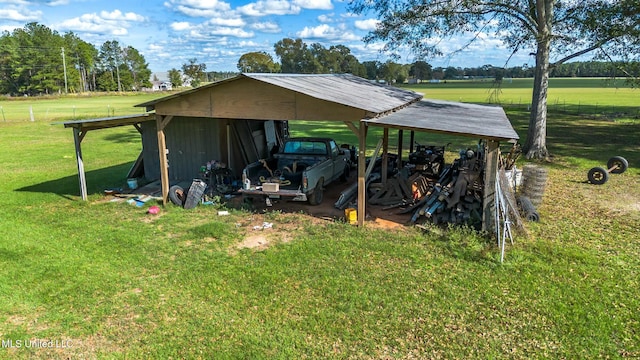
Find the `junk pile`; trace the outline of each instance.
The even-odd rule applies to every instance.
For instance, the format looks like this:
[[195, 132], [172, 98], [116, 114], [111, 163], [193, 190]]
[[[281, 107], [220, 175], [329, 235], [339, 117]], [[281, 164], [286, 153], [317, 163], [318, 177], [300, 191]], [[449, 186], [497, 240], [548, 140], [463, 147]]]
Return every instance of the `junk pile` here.
[[[416, 156], [410, 157], [409, 164], [406, 168], [415, 171], [405, 179], [402, 172], [391, 182], [406, 183], [411, 187], [411, 197], [407, 203], [396, 204], [403, 208], [399, 213], [412, 213], [411, 222], [415, 223], [423, 217], [436, 224], [446, 223], [461, 224], [467, 224], [479, 229], [481, 227], [484, 184], [483, 180], [484, 166], [484, 150], [479, 146], [477, 152], [470, 149], [460, 151], [460, 157], [448, 166], [444, 166], [444, 147], [440, 148], [442, 153], [434, 152], [432, 148], [419, 148], [418, 151], [425, 151], [436, 161], [427, 160], [428, 164], [422, 164], [425, 158], [424, 156]], [[376, 203], [375, 199], [372, 203]]]
[[[445, 223], [468, 224], [479, 229], [481, 225], [482, 215], [484, 160], [484, 144], [479, 144], [477, 150], [468, 149], [460, 151], [460, 157], [446, 167], [444, 155], [446, 146], [417, 146], [416, 151], [410, 154], [408, 163], [399, 171], [389, 174], [391, 176], [384, 185], [379, 182], [380, 178], [381, 159], [376, 159], [375, 165], [370, 164], [367, 170], [370, 175], [365, 175], [367, 181], [368, 203], [383, 206], [384, 210], [398, 208], [400, 214], [412, 214], [410, 222], [415, 223], [422, 219], [438, 224]], [[334, 207], [344, 209], [353, 202], [357, 188], [355, 183], [351, 188], [344, 191]], [[398, 158], [391, 156], [389, 160], [391, 169]]]

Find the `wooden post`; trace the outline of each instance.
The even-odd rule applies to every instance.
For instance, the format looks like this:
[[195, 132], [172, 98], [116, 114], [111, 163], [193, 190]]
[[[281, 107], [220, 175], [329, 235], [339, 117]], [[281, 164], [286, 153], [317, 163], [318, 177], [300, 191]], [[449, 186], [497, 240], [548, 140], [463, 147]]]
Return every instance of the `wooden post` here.
[[409, 152], [412, 153], [414, 152], [415, 134], [415, 131], [413, 130], [411, 130], [410, 135], [410, 143]]
[[81, 132], [78, 127], [74, 127], [73, 130], [77, 164], [79, 179], [80, 191], [82, 200], [86, 201], [88, 197], [87, 192], [86, 180], [83, 159], [81, 148], [81, 142], [84, 137], [85, 133]]
[[173, 116], [168, 116], [156, 115], [156, 123], [157, 129], [158, 145], [160, 165], [161, 182], [162, 196], [162, 201], [163, 205], [166, 205], [168, 201], [169, 187], [169, 183], [168, 164], [167, 155], [166, 140], [164, 130], [165, 128], [171, 120]]
[[403, 168], [402, 167], [402, 162], [403, 142], [403, 130], [401, 129], [399, 130], [398, 131], [398, 156], [396, 168], [399, 169]]
[[358, 201], [357, 199], [358, 207], [357, 212], [358, 222], [358, 226], [362, 227], [364, 225], [366, 206], [365, 207], [366, 199], [366, 180], [365, 176], [366, 152], [366, 146], [367, 126], [365, 122], [361, 120], [359, 131], [359, 145], [358, 168]]
[[388, 148], [389, 130], [386, 126], [384, 129], [383, 127], [383, 137], [382, 142], [383, 140], [382, 149], [383, 152], [382, 157], [382, 168], [381, 181], [384, 187], [384, 184], [385, 186], [387, 182], [388, 166]]
[[497, 176], [499, 151], [499, 142], [487, 139], [485, 147], [485, 165], [484, 186], [483, 215], [482, 230], [495, 235], [495, 196], [495, 185], [497, 180]]

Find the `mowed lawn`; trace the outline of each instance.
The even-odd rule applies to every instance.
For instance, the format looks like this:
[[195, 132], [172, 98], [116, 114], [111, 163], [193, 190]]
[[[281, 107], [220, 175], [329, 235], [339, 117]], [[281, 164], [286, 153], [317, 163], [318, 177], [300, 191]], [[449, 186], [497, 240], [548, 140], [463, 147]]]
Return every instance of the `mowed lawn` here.
[[[539, 223], [527, 223], [527, 235], [519, 234], [502, 264], [494, 241], [465, 229], [411, 228], [382, 229], [370, 224], [361, 228], [295, 213], [254, 213], [205, 205], [189, 211], [167, 205], [157, 216], [125, 203], [112, 203], [102, 196], [102, 189], [125, 185], [127, 172], [142, 147], [136, 130], [126, 128], [89, 132], [83, 142], [90, 196], [88, 203], [79, 200], [72, 131], [45, 121], [0, 121], [0, 341], [0, 358], [73, 358], [276, 359], [575, 358], [640, 358], [640, 169], [640, 122], [632, 115], [615, 119], [564, 114], [560, 110], [549, 115], [549, 147], [554, 156], [552, 163], [542, 164], [550, 171]], [[614, 154], [626, 157], [631, 168], [600, 187], [585, 183], [587, 172], [593, 166], [602, 166]], [[526, 134], [527, 108], [506, 106], [507, 114], [522, 137]], [[455, 99], [451, 92], [465, 89], [426, 88], [427, 97]], [[303, 123], [292, 128], [298, 134], [318, 135], [322, 130]], [[440, 144], [454, 139], [420, 133], [419, 141]], [[336, 138], [349, 140], [349, 130], [326, 128]], [[479, 97], [486, 89], [468, 87], [466, 94]], [[603, 105], [619, 101], [614, 97], [600, 95]], [[273, 224], [273, 228], [254, 230], [265, 222]], [[623, 89], [636, 99], [640, 97], [634, 89]], [[218, 216], [220, 209], [231, 211], [229, 216]], [[603, 88], [591, 88], [590, 93], [603, 93]], [[146, 101], [133, 97], [130, 105]], [[633, 107], [637, 104], [630, 101], [619, 106]]]

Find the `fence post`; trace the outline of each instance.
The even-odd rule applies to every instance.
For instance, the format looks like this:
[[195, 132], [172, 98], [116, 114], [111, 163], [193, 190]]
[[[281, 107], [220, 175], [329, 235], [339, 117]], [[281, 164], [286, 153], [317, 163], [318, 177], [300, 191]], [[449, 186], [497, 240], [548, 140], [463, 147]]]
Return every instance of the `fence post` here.
[[31, 122], [34, 122], [35, 121], [34, 118], [33, 110], [31, 105], [30, 104], [29, 110], [30, 114], [30, 118]]
[[6, 119], [3, 108], [4, 107], [0, 106], [0, 110], [2, 113], [4, 123], [5, 121], [6, 123]]

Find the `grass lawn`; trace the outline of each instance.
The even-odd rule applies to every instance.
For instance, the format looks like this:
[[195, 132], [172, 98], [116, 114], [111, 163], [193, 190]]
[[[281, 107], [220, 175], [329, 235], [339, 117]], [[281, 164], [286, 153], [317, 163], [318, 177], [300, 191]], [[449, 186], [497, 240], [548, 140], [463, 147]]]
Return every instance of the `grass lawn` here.
[[[549, 118], [549, 149], [556, 157], [548, 167], [549, 177], [539, 223], [527, 223], [528, 236], [519, 236], [501, 264], [495, 242], [464, 229], [422, 231], [416, 228], [386, 230], [371, 226], [360, 228], [299, 214], [253, 213], [230, 209], [230, 216], [218, 216], [219, 208], [201, 206], [191, 211], [168, 205], [157, 215], [146, 214], [146, 208], [105, 201], [100, 191], [105, 188], [125, 185], [124, 176], [139, 153], [141, 145], [135, 129], [111, 129], [89, 133], [83, 144], [90, 196], [88, 203], [79, 200], [72, 131], [44, 121], [0, 121], [0, 308], [0, 358], [78, 358], [271, 359], [552, 358], [640, 358], [640, 143], [640, 123], [632, 117], [611, 121], [551, 111]], [[585, 184], [587, 169], [603, 165], [614, 154], [626, 157], [631, 169], [601, 186]], [[526, 135], [527, 109], [505, 108], [520, 136]], [[296, 133], [314, 135], [316, 130], [303, 123], [293, 128]], [[420, 141], [442, 143], [451, 139], [420, 134]], [[349, 140], [348, 129], [326, 129], [338, 138]], [[253, 230], [265, 221], [273, 224], [273, 229]], [[448, 98], [447, 89], [440, 88], [439, 98]], [[246, 245], [257, 239], [263, 244], [255, 248]], [[603, 103], [616, 100], [601, 96]], [[59, 347], [47, 348], [47, 341]]]

